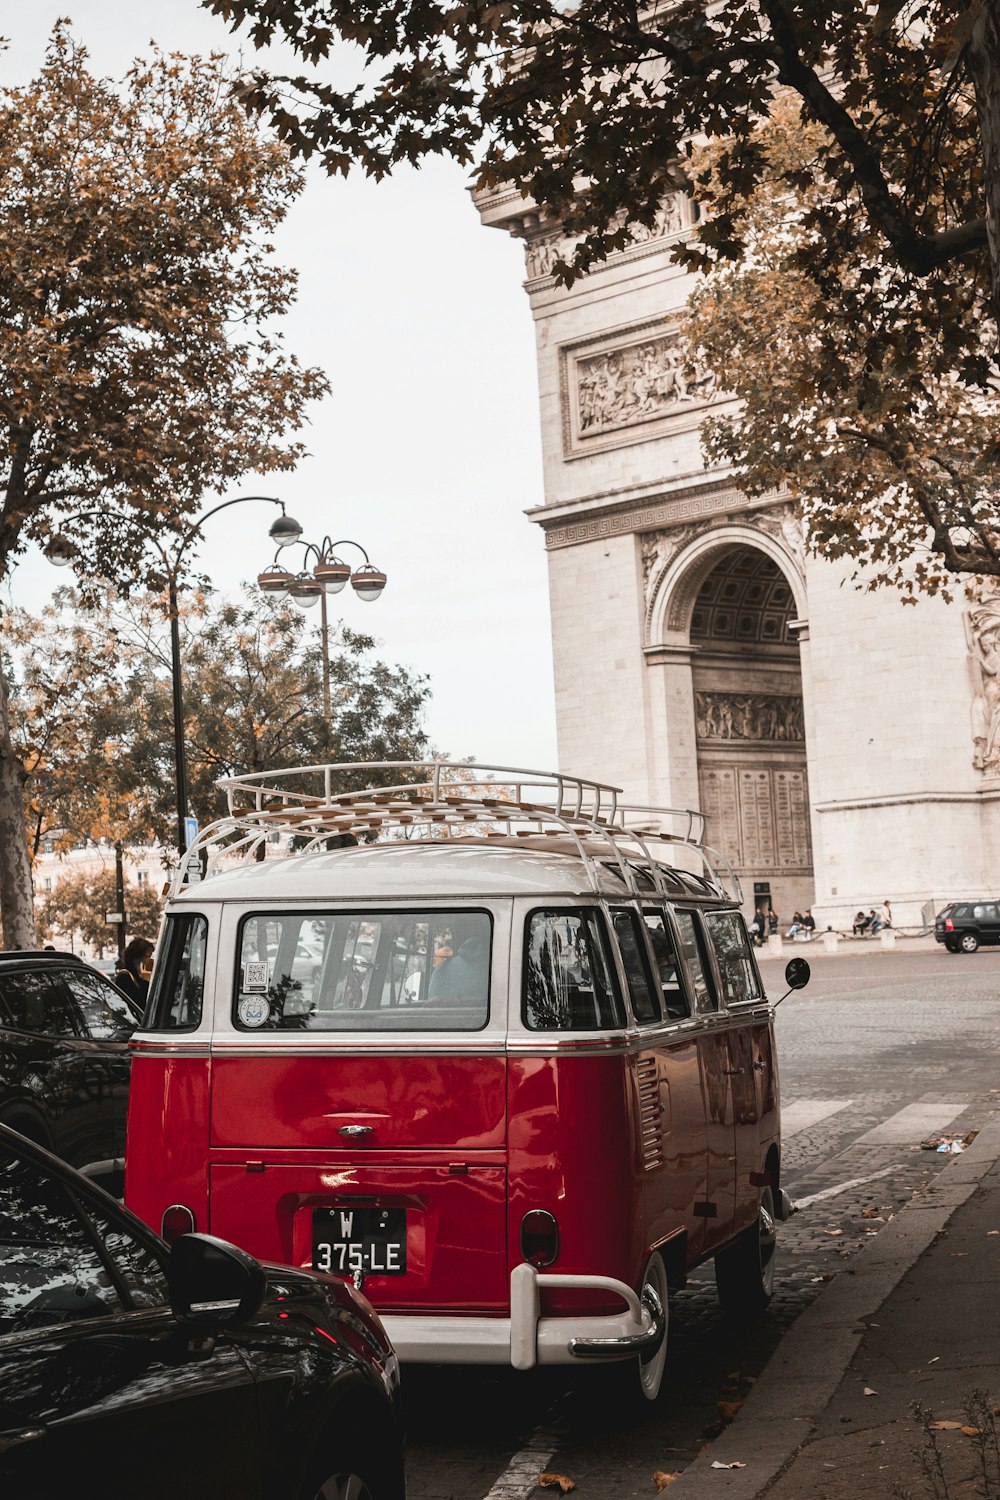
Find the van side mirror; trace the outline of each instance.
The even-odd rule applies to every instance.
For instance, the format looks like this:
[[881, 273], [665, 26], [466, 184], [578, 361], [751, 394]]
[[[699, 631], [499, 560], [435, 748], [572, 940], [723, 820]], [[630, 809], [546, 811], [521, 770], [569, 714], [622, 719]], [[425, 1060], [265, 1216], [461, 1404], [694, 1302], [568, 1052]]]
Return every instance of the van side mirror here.
[[257, 1261], [233, 1245], [209, 1235], [190, 1233], [181, 1236], [171, 1245], [167, 1269], [167, 1276], [173, 1314], [182, 1324], [213, 1327], [238, 1326], [251, 1320], [261, 1306], [266, 1288], [266, 1275]]
[[781, 1003], [791, 992], [802, 988], [809, 982], [811, 971], [808, 961], [800, 957], [794, 957], [786, 964], [785, 977], [788, 988], [783, 996], [774, 1002], [774, 1007]]

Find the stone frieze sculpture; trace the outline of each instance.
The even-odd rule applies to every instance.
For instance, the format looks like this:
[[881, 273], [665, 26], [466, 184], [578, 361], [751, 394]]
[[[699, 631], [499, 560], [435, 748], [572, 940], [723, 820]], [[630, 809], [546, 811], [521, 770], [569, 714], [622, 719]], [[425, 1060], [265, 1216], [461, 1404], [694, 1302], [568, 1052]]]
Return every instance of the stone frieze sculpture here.
[[967, 636], [976, 684], [972, 707], [973, 766], [991, 775], [1000, 775], [1000, 585], [992, 582], [967, 606], [965, 618]]
[[804, 724], [802, 698], [796, 695], [777, 695], [699, 692], [695, 695], [698, 738], [780, 742], [800, 742], [804, 740]]

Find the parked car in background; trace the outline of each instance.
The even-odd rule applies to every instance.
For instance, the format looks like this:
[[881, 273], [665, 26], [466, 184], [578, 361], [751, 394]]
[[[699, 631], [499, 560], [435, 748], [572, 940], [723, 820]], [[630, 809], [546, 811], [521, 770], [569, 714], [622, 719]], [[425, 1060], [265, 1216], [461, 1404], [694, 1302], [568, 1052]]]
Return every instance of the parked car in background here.
[[238, 1494], [241, 1500], [405, 1500], [396, 1357], [375, 1313], [352, 1286], [307, 1273], [265, 1267], [228, 1243], [202, 1235], [182, 1235], [171, 1247], [94, 1184], [18, 1134], [0, 1126], [0, 1491], [8, 1500], [54, 1500], [63, 1495], [93, 1493], [107, 1500], [211, 1499]]
[[131, 1059], [127, 1044], [142, 1015], [107, 979], [77, 957], [59, 952], [11, 951], [0, 953], [0, 1121], [49, 1149], [117, 1193], [121, 1191]]
[[951, 903], [935, 918], [935, 940], [952, 952], [975, 953], [981, 945], [1000, 945], [1000, 901], [988, 897], [975, 900]]

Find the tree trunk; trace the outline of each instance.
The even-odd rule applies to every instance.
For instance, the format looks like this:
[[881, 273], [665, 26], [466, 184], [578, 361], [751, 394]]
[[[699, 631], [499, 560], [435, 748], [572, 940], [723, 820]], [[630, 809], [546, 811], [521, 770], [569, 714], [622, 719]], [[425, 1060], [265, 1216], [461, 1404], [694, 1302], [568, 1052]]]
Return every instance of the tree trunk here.
[[25, 773], [11, 742], [6, 679], [0, 662], [0, 912], [4, 948], [32, 948], [35, 944], [35, 933], [32, 888], [32, 877], [25, 822], [23, 792]]
[[985, 188], [985, 213], [991, 264], [992, 307], [995, 321], [1000, 331], [1000, 0], [984, 0], [968, 43], [968, 64], [974, 82], [982, 150]]

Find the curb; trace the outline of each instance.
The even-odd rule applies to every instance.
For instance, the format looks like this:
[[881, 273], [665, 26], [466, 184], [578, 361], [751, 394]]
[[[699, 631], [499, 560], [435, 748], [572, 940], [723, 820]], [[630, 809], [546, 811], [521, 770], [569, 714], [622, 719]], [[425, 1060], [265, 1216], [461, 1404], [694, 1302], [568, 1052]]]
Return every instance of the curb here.
[[[836, 1392], [866, 1330], [861, 1321], [874, 1315], [1000, 1157], [1000, 1120], [995, 1119], [983, 1127], [966, 1151], [947, 1165], [856, 1257], [854, 1266], [839, 1273], [795, 1321], [758, 1378], [734, 1422], [689, 1465], [670, 1489], [670, 1500], [698, 1500], [725, 1495], [726, 1500], [756, 1500], [791, 1461], [815, 1430], [816, 1420]], [[737, 1470], [714, 1470], [712, 1462], [743, 1462], [747, 1467]]]

